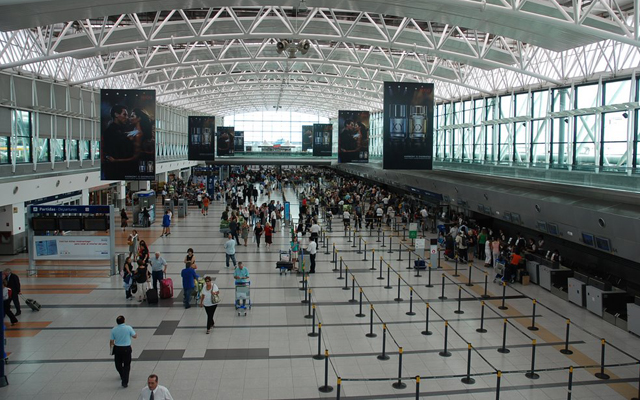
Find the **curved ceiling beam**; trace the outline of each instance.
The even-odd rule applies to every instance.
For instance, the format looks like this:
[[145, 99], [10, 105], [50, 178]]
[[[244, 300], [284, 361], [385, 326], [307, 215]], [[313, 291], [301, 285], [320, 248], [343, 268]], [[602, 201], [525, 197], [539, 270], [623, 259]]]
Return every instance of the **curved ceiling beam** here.
[[[504, 1], [493, 3], [477, 0], [434, 0], [417, 2], [405, 0], [400, 0], [393, 3], [377, 2], [361, 0], [316, 0], [313, 6], [361, 11], [427, 20], [491, 32], [540, 45], [544, 45], [544, 41], [563, 40], [559, 37], [554, 37], [553, 31], [561, 30], [568, 35], [594, 41], [606, 39], [610, 39], [637, 46], [639, 41], [614, 19], [612, 21], [589, 14], [590, 8], [585, 12], [580, 6], [576, 16], [571, 8], [558, 6], [556, 2], [524, 1], [519, 3], [512, 1]], [[229, 3], [219, 0], [144, 0], [133, 2], [123, 2], [119, 0], [86, 0], [82, 3], [72, 0], [27, 0], [0, 7], [0, 30], [15, 30], [58, 23], [70, 20], [80, 20], [124, 13], [135, 13], [186, 8], [203, 8], [225, 6]], [[252, 7], [276, 5], [288, 7], [298, 7], [299, 0], [281, 0], [276, 3], [265, 0], [235, 0], [234, 7]], [[550, 29], [540, 31], [539, 26], [528, 23], [530, 16], [535, 14], [545, 18], [544, 22]]]

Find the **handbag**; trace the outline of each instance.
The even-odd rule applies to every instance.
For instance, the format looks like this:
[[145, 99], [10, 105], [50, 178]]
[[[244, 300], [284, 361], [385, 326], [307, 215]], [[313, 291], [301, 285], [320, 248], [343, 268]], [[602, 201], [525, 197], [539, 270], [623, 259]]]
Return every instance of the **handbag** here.
[[214, 305], [219, 304], [221, 302], [221, 298], [219, 294], [213, 294], [213, 291], [211, 294], [211, 300]]
[[134, 281], [133, 281], [130, 287], [130, 290], [132, 294], [136, 294], [137, 292], [138, 286], [137, 288], [137, 283]]

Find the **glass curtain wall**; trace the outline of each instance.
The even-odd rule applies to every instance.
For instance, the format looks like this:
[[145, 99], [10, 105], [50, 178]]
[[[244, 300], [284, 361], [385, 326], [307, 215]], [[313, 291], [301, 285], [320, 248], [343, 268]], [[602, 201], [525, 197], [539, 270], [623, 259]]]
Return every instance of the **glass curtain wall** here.
[[535, 91], [507, 94], [499, 96], [436, 104], [435, 114], [436, 134], [434, 142], [435, 159], [439, 161], [485, 163], [577, 170], [620, 172], [637, 172], [640, 161], [639, 126], [639, 81], [634, 77]]

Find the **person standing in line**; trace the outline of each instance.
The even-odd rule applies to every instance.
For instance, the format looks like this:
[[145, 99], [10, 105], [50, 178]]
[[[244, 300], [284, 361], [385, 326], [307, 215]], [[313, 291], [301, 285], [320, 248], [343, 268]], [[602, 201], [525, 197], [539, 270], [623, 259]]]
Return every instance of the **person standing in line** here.
[[209, 197], [205, 195], [202, 200], [203, 208], [202, 207], [202, 212], [203, 216], [208, 216], [208, 211], [210, 203]]
[[171, 221], [169, 216], [169, 212], [170, 211], [166, 210], [164, 216], [163, 215], [162, 226], [163, 230], [161, 236], [162, 237], [166, 235], [167, 237], [170, 233], [169, 232], [169, 229]]
[[293, 266], [292, 270], [294, 271], [298, 271], [299, 269], [298, 264], [299, 242], [297, 236], [294, 236], [290, 245], [291, 259]]
[[125, 209], [124, 206], [121, 210], [120, 216], [121, 218], [121, 228], [124, 233], [128, 225], [128, 217]]
[[167, 388], [158, 384], [159, 380], [157, 375], [153, 374], [148, 377], [147, 385], [143, 388], [137, 400], [173, 400], [171, 395]]
[[146, 227], [150, 227], [150, 214], [148, 209], [146, 208], [148, 207], [144, 207], [142, 212], [143, 222], [143, 226]]
[[134, 278], [136, 282], [138, 287], [137, 292], [138, 301], [141, 302], [146, 299], [146, 293], [148, 289], [149, 283], [149, 274], [146, 262], [141, 259], [137, 261], [138, 266], [134, 274]]
[[6, 268], [3, 272], [4, 278], [7, 282], [7, 288], [11, 289], [11, 293], [10, 300], [13, 301], [16, 310], [15, 315], [17, 316], [21, 315], [21, 309], [19, 299], [19, 295], [21, 292], [21, 284], [18, 275], [14, 274], [10, 268]]
[[18, 320], [11, 310], [10, 306], [12, 294], [12, 290], [8, 286], [6, 279], [2, 281], [3, 288], [2, 288], [4, 315], [9, 317], [11, 325], [12, 327], [18, 323]]
[[211, 329], [215, 326], [214, 318], [214, 314], [217, 308], [218, 303], [214, 301], [214, 295], [219, 296], [219, 289], [216, 284], [212, 283], [212, 278], [206, 275], [205, 280], [205, 287], [203, 288], [200, 300], [200, 307], [204, 307], [207, 314], [207, 327], [206, 334], [209, 334]]
[[236, 251], [235, 247], [237, 243], [236, 242], [233, 238], [231, 233], [229, 233], [227, 242], [224, 244], [226, 260], [226, 268], [229, 268], [230, 264], [229, 262], [231, 259], [235, 268], [237, 264], [237, 263], [235, 255]]
[[494, 269], [496, 268], [498, 259], [500, 254], [500, 241], [496, 238], [491, 238], [491, 251], [493, 258], [493, 265]]
[[114, 359], [116, 369], [120, 375], [122, 387], [128, 387], [129, 378], [132, 355], [131, 338], [138, 338], [136, 333], [131, 326], [125, 324], [125, 317], [121, 315], [116, 318], [117, 326], [112, 328], [110, 338], [110, 346]]
[[137, 230], [134, 229], [128, 238], [127, 243], [129, 246], [129, 256], [134, 258], [137, 254], [138, 248], [138, 235]]
[[141, 240], [139, 245], [138, 254], [138, 259], [144, 261], [142, 262], [147, 263], [149, 260], [150, 253], [147, 245], [145, 241]]
[[131, 292], [131, 287], [133, 283], [133, 267], [131, 259], [131, 256], [128, 256], [125, 261], [123, 268], [123, 279], [125, 287], [126, 300], [132, 300], [133, 296]]
[[260, 246], [260, 241], [263, 231], [264, 231], [262, 227], [260, 222], [257, 222], [255, 227], [254, 229], [255, 239], [256, 237], [257, 248], [261, 247]]
[[273, 230], [270, 223], [267, 222], [264, 229], [265, 241], [265, 242], [267, 249], [270, 249], [270, 247], [272, 243]]
[[184, 297], [183, 302], [185, 310], [186, 309], [190, 308], [190, 300], [192, 296], [192, 293], [195, 287], [195, 282], [199, 277], [193, 268], [185, 267], [181, 272], [183, 287]]
[[157, 291], [158, 289], [158, 282], [164, 279], [164, 275], [166, 274], [167, 264], [166, 260], [162, 257], [161, 257], [159, 252], [155, 252], [155, 257], [150, 260], [151, 268], [151, 272], [153, 283], [153, 289]]
[[309, 273], [315, 273], [316, 262], [317, 246], [317, 242], [314, 240], [310, 240], [309, 244], [307, 247], [308, 252], [310, 257], [310, 268]]

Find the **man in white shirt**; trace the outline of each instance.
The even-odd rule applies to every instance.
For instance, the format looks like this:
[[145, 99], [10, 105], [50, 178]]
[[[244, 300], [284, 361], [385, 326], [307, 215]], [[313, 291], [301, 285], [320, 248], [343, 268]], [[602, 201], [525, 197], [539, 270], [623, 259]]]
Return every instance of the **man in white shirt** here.
[[321, 227], [318, 225], [317, 220], [314, 220], [314, 221], [311, 227], [310, 228], [311, 236], [311, 240], [316, 241], [317, 243], [319, 235], [319, 234], [321, 230]]
[[158, 384], [158, 375], [153, 374], [148, 377], [148, 386], [144, 387], [139, 395], [138, 400], [173, 400], [171, 395], [167, 388]]
[[350, 225], [350, 214], [346, 209], [343, 214], [343, 220], [345, 228], [345, 231]]
[[307, 248], [308, 251], [310, 256], [310, 269], [309, 273], [315, 273], [316, 261], [317, 245], [316, 241], [312, 240], [310, 240], [310, 242]]

